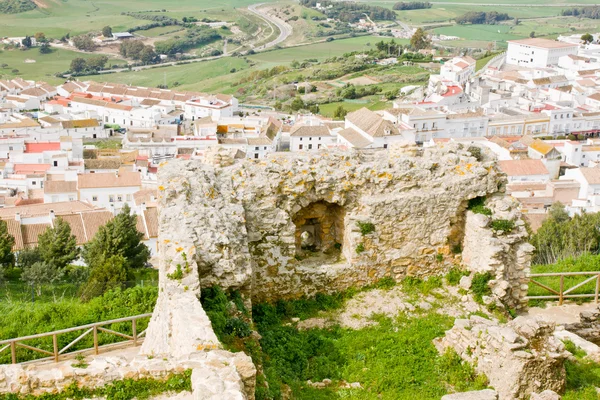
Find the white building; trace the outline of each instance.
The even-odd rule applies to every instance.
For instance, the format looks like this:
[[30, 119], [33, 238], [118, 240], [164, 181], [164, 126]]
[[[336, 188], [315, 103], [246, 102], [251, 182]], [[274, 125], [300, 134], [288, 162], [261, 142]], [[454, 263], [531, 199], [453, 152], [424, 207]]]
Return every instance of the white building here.
[[345, 129], [338, 132], [337, 139], [338, 145], [353, 148], [387, 148], [389, 144], [396, 142], [410, 141], [414, 141], [414, 135], [411, 135], [412, 131], [408, 132], [401, 131], [393, 122], [384, 119], [379, 115], [365, 107], [348, 114], [345, 119]]
[[122, 172], [120, 173], [97, 173], [83, 174], [78, 176], [77, 186], [79, 194], [79, 200], [87, 202], [95, 206], [117, 211], [127, 204], [131, 207], [135, 205], [133, 195], [141, 189], [141, 177], [139, 172]]
[[549, 171], [541, 160], [504, 160], [502, 161], [498, 161], [498, 165], [501, 171], [507, 175], [508, 183], [519, 182], [548, 182], [550, 179]]
[[539, 38], [529, 38], [531, 39], [511, 40], [508, 41], [508, 49], [506, 55], [506, 64], [515, 65], [531, 68], [545, 68], [549, 66], [557, 65], [561, 57], [569, 55], [576, 55], [580, 45]]
[[336, 144], [336, 137], [331, 132], [327, 126], [321, 125], [302, 125], [300, 126], [294, 126], [290, 134], [290, 151], [305, 151], [316, 150]]

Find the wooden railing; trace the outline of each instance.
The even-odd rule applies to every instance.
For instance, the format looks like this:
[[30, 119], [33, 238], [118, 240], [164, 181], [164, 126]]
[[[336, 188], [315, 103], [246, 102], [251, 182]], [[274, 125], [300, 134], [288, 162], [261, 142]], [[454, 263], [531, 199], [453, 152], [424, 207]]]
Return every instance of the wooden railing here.
[[[93, 334], [93, 347], [87, 349], [93, 348], [95, 354], [99, 354], [100, 348], [129, 343], [134, 346], [145, 336], [147, 329], [139, 333], [137, 331], [138, 320], [151, 317], [151, 313], [105, 321], [50, 332], [27, 336], [4, 340], [0, 341], [0, 354], [10, 349], [12, 365], [17, 363], [17, 356], [16, 352], [17, 348], [22, 348], [43, 354], [50, 357], [34, 360], [36, 361], [52, 359], [57, 363], [60, 357], [89, 334]], [[49, 351], [25, 344], [25, 341], [45, 338], [52, 337], [53, 351]], [[126, 340], [99, 347], [98, 334], [102, 332], [120, 337]], [[61, 349], [59, 349], [58, 340], [60, 335], [77, 331], [85, 331]], [[130, 335], [106, 328], [104, 326], [131, 321], [131, 330], [132, 334]], [[77, 350], [82, 352], [82, 349]]]
[[[552, 293], [552, 295], [528, 296], [528, 299], [558, 299], [559, 305], [563, 305], [564, 299], [573, 298], [588, 298], [593, 297], [595, 302], [598, 303], [600, 290], [600, 271], [592, 271], [588, 272], [569, 272], [545, 273], [529, 274], [530, 279], [529, 283], [534, 284]], [[544, 284], [533, 279], [541, 277], [559, 277], [559, 289], [556, 290]], [[569, 277], [572, 276], [590, 276], [590, 277], [569, 288], [565, 288], [565, 277]], [[584, 294], [572, 294], [575, 290], [595, 280], [595, 288], [594, 293]]]

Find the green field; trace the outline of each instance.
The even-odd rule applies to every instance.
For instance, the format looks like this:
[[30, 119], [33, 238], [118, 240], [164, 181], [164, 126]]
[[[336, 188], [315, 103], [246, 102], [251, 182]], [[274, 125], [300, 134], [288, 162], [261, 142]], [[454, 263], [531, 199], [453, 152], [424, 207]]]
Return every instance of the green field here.
[[180, 18], [184, 16], [193, 16], [200, 19], [206, 17], [217, 19], [235, 20], [240, 16], [234, 9], [256, 3], [256, 0], [228, 0], [221, 2], [216, 2], [208, 0], [183, 0], [168, 2], [161, 0], [139, 0], [129, 1], [107, 0], [97, 0], [93, 2], [85, 0], [44, 0], [39, 2], [45, 4], [47, 8], [41, 8], [23, 13], [6, 15], [0, 15], [0, 36], [15, 36], [32, 35], [36, 32], [45, 32], [47, 37], [59, 38], [67, 33], [73, 35], [101, 29], [105, 25], [113, 26], [113, 31], [119, 31], [149, 22], [120, 14], [124, 12], [137, 12], [151, 10], [166, 10], [166, 12], [157, 14]]
[[351, 112], [365, 107], [373, 111], [382, 110], [392, 108], [392, 103], [390, 102], [380, 100], [381, 96], [377, 95], [378, 96], [371, 96], [355, 101], [334, 102], [334, 103], [323, 104], [319, 106], [320, 110], [320, 114], [326, 117], [333, 117], [334, 111], [341, 105], [346, 111]]
[[[371, 49], [376, 42], [383, 40], [389, 40], [389, 38], [384, 38], [372, 36], [360, 36], [352, 38], [339, 39], [329, 42], [321, 42], [303, 46], [273, 50], [254, 55], [248, 58], [258, 62], [265, 62], [277, 65], [287, 64], [295, 60], [315, 59], [322, 60], [335, 56], [340, 56], [347, 52], [367, 50]], [[396, 39], [397, 43], [407, 44], [409, 40], [402, 40]]]
[[166, 40], [169, 37], [185, 30], [183, 27], [177, 26], [166, 26], [162, 27], [158, 27], [138, 32], [138, 34], [142, 35], [146, 37], [159, 37]]
[[97, 81], [103, 81], [143, 86], [150, 86], [155, 87], [166, 82], [169, 87], [174, 87], [174, 82], [179, 82], [178, 90], [200, 90], [199, 83], [208, 82], [214, 78], [223, 75], [228, 75], [233, 68], [240, 70], [249, 68], [247, 62], [240, 58], [236, 58], [227, 57], [221, 59], [160, 68], [155, 68], [134, 72], [126, 72], [97, 76], [79, 77], [80, 81], [89, 79]]
[[[0, 68], [0, 78], [6, 78], [11, 79], [17, 75], [25, 79], [38, 80], [43, 80], [54, 85], [65, 81], [63, 78], [57, 78], [53, 75], [58, 72], [63, 72], [69, 69], [70, 65], [72, 59], [77, 57], [88, 58], [95, 55], [60, 49], [54, 49], [52, 53], [48, 54], [43, 54], [39, 53], [38, 49], [33, 48], [25, 51], [17, 50], [0, 50], [0, 64], [8, 64], [7, 68]], [[122, 59], [110, 58], [109, 65], [125, 63]], [[37, 61], [34, 63], [24, 63], [27, 59]], [[18, 75], [12, 72], [13, 69], [18, 69]]]

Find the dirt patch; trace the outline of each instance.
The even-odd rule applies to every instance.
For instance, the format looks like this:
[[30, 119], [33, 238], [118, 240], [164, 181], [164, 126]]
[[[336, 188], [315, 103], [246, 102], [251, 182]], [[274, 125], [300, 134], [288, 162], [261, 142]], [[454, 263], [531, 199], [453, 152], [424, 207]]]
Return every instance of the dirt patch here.
[[44, 9], [49, 8], [49, 6], [45, 1], [41, 0], [32, 0], [36, 5], [38, 7]]
[[360, 293], [348, 301], [342, 310], [327, 313], [323, 312], [315, 318], [297, 322], [297, 329], [325, 328], [335, 325], [356, 330], [377, 324], [374, 319], [378, 314], [392, 319], [402, 312], [413, 314], [433, 309], [439, 314], [452, 316], [456, 318], [463, 317], [475, 312], [490, 315], [485, 307], [475, 302], [471, 296], [462, 296], [458, 291], [458, 287], [446, 287], [434, 290], [430, 296], [417, 296], [404, 293], [400, 285], [388, 290], [376, 289]]
[[365, 76], [358, 77], [348, 80], [347, 83], [354, 85], [371, 85], [380, 83], [380, 81], [370, 76], [365, 75]]

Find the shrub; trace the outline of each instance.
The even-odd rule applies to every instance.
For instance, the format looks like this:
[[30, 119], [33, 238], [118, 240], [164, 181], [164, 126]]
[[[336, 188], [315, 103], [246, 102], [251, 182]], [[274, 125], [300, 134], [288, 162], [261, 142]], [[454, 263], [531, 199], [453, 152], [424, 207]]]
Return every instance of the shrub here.
[[493, 220], [491, 223], [491, 228], [495, 231], [500, 231], [508, 233], [512, 231], [515, 227], [515, 225], [514, 221], [503, 219], [496, 219], [498, 220]]
[[477, 161], [482, 161], [483, 159], [481, 148], [474, 146], [470, 146], [467, 150], [472, 156], [476, 158]]
[[365, 251], [365, 248], [363, 244], [361, 243], [360, 243], [356, 246], [355, 250], [357, 254], [360, 254]]
[[492, 211], [484, 205], [485, 203], [485, 197], [477, 197], [469, 200], [467, 209], [477, 214], [481, 214], [485, 215], [490, 216], [492, 215]]
[[356, 223], [359, 228], [361, 232], [362, 236], [364, 236], [371, 233], [375, 231], [375, 225], [369, 222], [365, 222], [357, 221], [357, 223]]
[[458, 284], [463, 276], [468, 276], [470, 272], [463, 270], [457, 266], [453, 266], [446, 275], [446, 281], [447, 281], [449, 285], [454, 286]]
[[480, 303], [482, 303], [482, 297], [487, 296], [491, 294], [491, 290], [488, 284], [492, 277], [491, 272], [487, 272], [483, 273], [476, 273], [473, 278], [472, 282], [471, 289], [474, 295], [475, 300]]

